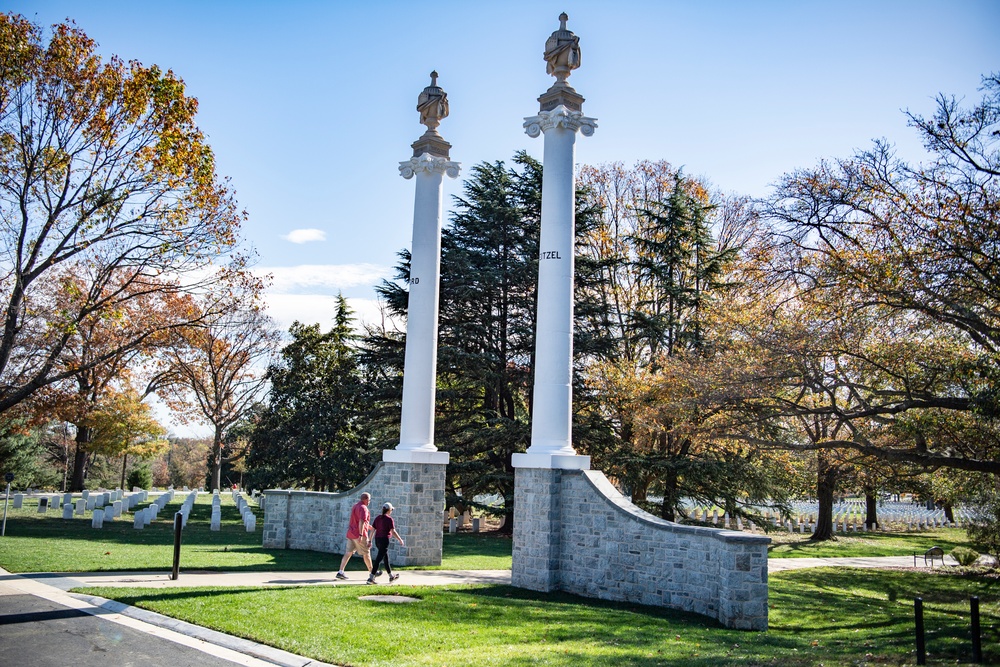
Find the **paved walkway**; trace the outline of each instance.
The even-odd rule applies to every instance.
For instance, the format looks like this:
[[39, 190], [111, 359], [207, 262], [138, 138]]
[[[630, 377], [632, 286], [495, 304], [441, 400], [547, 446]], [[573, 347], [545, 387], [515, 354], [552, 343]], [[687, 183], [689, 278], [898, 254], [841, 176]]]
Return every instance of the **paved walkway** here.
[[[16, 664], [23, 667], [105, 667], [109, 664], [140, 667], [192, 667], [205, 664], [209, 655], [217, 662], [252, 667], [331, 667], [318, 661], [109, 600], [66, 592], [73, 588], [91, 586], [143, 587], [210, 586], [365, 586], [366, 572], [348, 572], [349, 580], [337, 580], [334, 572], [182, 572], [177, 582], [163, 572], [126, 572], [10, 574], [0, 568], [0, 656], [0, 666], [7, 657], [16, 656]], [[401, 577], [393, 586], [433, 586], [453, 584], [510, 584], [510, 570], [449, 571], [445, 570], [400, 570]], [[769, 572], [820, 566], [851, 567], [913, 567], [913, 556], [878, 558], [790, 558], [769, 560]]]

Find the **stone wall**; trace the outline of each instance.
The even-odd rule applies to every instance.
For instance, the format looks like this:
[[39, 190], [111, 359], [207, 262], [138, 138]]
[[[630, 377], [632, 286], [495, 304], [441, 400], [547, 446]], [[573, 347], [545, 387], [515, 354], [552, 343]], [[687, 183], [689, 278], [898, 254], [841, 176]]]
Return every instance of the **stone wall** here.
[[263, 547], [310, 550], [340, 554], [344, 552], [346, 531], [350, 510], [364, 492], [372, 494], [370, 509], [373, 518], [378, 515], [384, 502], [391, 502], [395, 508], [393, 514], [398, 531], [406, 543], [403, 548], [393, 539], [390, 549], [391, 563], [399, 565], [440, 565], [442, 552], [445, 472], [447, 465], [380, 462], [373, 471], [358, 487], [342, 493], [275, 490], [265, 490]]
[[767, 537], [711, 528], [684, 526], [662, 520], [638, 508], [621, 495], [601, 472], [593, 471], [517, 468], [515, 478], [515, 524], [512, 580], [515, 586], [542, 591], [560, 590], [594, 598], [632, 602], [678, 609], [717, 618], [725, 627], [752, 630], [766, 630], [768, 621]]

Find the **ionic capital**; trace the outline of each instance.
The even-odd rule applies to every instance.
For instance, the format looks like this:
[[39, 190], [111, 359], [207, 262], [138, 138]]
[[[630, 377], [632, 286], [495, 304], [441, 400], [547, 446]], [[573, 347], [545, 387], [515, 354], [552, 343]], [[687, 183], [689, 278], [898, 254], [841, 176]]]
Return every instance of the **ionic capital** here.
[[418, 157], [414, 157], [407, 161], [399, 162], [399, 170], [402, 177], [409, 179], [418, 173], [441, 174], [445, 174], [452, 178], [457, 178], [460, 172], [460, 163], [449, 160], [445, 158], [432, 156], [428, 153], [424, 153]]
[[578, 130], [585, 136], [592, 136], [597, 125], [596, 119], [584, 116], [581, 111], [572, 111], [562, 104], [549, 111], [541, 111], [537, 116], [526, 117], [523, 126], [530, 137], [535, 138], [540, 134], [554, 128], [560, 127], [574, 131]]

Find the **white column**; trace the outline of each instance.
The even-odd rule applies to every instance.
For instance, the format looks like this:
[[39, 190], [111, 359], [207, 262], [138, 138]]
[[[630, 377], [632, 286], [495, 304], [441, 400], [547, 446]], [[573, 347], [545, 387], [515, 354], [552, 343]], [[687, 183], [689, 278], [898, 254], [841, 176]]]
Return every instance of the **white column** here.
[[401, 421], [399, 445], [393, 450], [383, 450], [383, 461], [448, 464], [450, 454], [438, 451], [434, 443], [434, 418], [435, 406], [441, 236], [441, 225], [443, 205], [443, 175], [455, 178], [459, 175], [459, 163], [425, 153], [399, 165], [403, 178], [416, 178], [413, 231], [412, 237]]
[[512, 461], [515, 467], [577, 469], [589, 469], [590, 457], [577, 455], [572, 445], [572, 383], [575, 211], [575, 142], [577, 130], [590, 137], [596, 125], [593, 119], [560, 105], [553, 109], [525, 119], [524, 127], [531, 138], [544, 132], [543, 181], [532, 417], [531, 444], [526, 454], [515, 454]]

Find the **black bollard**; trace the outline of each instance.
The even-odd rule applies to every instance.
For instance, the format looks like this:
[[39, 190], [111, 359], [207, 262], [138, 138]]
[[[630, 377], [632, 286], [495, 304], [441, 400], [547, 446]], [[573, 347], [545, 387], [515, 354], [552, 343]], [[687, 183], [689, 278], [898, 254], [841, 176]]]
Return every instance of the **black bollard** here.
[[971, 616], [971, 626], [973, 650], [973, 663], [982, 663], [981, 633], [979, 607], [979, 599], [977, 595], [970, 598]]
[[183, 517], [181, 513], [177, 511], [174, 518], [174, 547], [173, 564], [171, 578], [173, 580], [178, 580], [179, 576], [179, 566], [181, 547], [181, 538], [183, 523]]
[[925, 634], [923, 616], [923, 602], [921, 597], [917, 597], [914, 601], [917, 662], [918, 665], [926, 665]]

